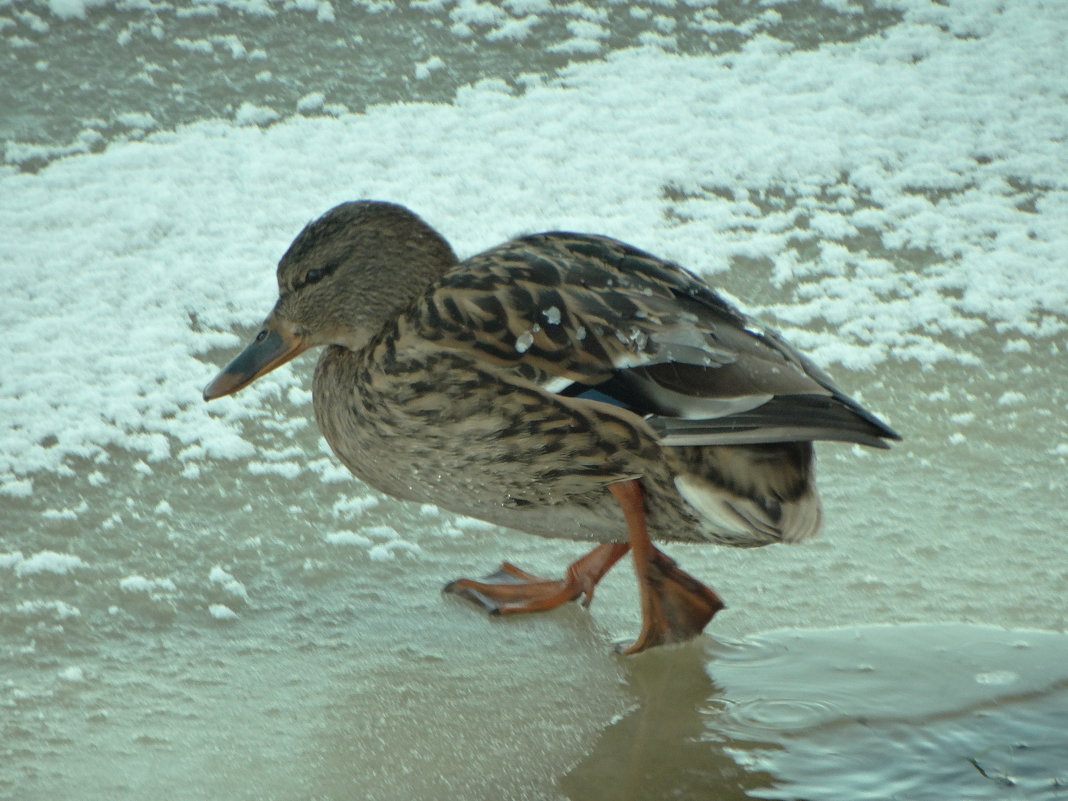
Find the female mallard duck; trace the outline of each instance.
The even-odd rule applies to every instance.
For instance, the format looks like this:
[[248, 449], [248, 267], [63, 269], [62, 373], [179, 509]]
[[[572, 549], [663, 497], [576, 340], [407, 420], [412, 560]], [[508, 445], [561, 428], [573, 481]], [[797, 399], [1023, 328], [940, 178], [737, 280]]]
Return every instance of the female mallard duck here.
[[627, 653], [694, 637], [723, 605], [719, 597], [652, 545], [651, 539], [749, 546], [798, 541], [817, 533], [822, 512], [813, 481], [813, 440], [839, 440], [883, 448], [897, 434], [837, 389], [826, 375], [776, 335], [745, 317], [689, 271], [609, 237], [559, 232], [523, 236], [460, 262], [444, 239], [410, 210], [387, 202], [363, 201], [341, 204], [304, 228], [281, 259], [277, 272], [279, 298], [255, 339], [203, 392], [208, 400], [231, 394], [309, 348], [326, 345], [316, 367], [312, 392], [317, 423], [336, 455], [358, 478], [385, 493], [538, 535], [591, 540], [602, 543], [569, 567], [563, 580], [546, 580], [506, 563], [486, 580], [459, 579], [445, 587], [496, 614], [547, 610], [584, 595], [588, 605], [598, 580], [630, 550], [639, 582], [643, 626]]

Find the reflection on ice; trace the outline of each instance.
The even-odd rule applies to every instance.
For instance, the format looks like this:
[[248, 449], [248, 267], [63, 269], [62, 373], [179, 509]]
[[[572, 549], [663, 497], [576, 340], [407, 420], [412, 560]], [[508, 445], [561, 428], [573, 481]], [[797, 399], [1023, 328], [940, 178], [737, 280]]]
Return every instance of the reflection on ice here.
[[927, 801], [957, 798], [996, 801], [1009, 797], [1056, 799], [1068, 792], [1068, 770], [1063, 759], [1068, 739], [1062, 723], [1068, 713], [1068, 635], [957, 625], [924, 625], [773, 633], [729, 644], [720, 642], [650, 654], [626, 663], [627, 684], [637, 696], [636, 708], [606, 730], [589, 756], [560, 781], [569, 799], [611, 798], [652, 799], [759, 798], [834, 801], [845, 798], [904, 798]]

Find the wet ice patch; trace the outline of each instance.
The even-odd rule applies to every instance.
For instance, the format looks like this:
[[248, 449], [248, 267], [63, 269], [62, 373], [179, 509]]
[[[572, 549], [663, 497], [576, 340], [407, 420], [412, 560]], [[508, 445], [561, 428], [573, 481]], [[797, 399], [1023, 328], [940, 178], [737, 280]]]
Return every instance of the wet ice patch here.
[[974, 676], [975, 680], [978, 684], [989, 685], [999, 685], [1001, 686], [1013, 684], [1021, 678], [1017, 672], [1010, 670], [1000, 670], [996, 671], [979, 673]]
[[[883, 626], [768, 633], [737, 642], [713, 641], [702, 656], [700, 648], [651, 652], [628, 665], [639, 711], [614, 720], [588, 755], [559, 783], [566, 797], [704, 797], [728, 775], [740, 798], [803, 798], [815, 801], [866, 798], [895, 798], [938, 801], [950, 798], [998, 801], [1008, 798], [1059, 798], [1066, 779], [1063, 756], [1068, 741], [1063, 722], [1068, 706], [1068, 635], [955, 625]], [[643, 754], [640, 767], [621, 776], [617, 769], [620, 751]], [[661, 691], [668, 670], [674, 685], [687, 701], [676, 704]]]

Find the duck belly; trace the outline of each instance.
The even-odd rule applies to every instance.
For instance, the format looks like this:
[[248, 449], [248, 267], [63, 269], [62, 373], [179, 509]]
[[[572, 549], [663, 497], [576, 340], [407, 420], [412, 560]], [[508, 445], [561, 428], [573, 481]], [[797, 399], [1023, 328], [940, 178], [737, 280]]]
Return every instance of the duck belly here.
[[654, 432], [639, 418], [615, 406], [550, 395], [532, 385], [502, 383], [499, 376], [474, 372], [469, 365], [448, 365], [447, 359], [394, 373], [369, 367], [349, 351], [332, 347], [323, 354], [316, 371], [313, 393], [317, 423], [334, 453], [358, 479], [384, 493], [404, 500], [433, 504], [449, 511], [540, 536], [602, 542], [626, 541], [626, 522], [607, 486], [618, 481], [640, 478], [645, 496], [648, 530], [655, 540], [714, 543], [744, 548], [801, 539], [814, 534], [820, 519], [819, 501], [811, 482], [812, 443], [787, 443], [749, 446], [661, 447]]

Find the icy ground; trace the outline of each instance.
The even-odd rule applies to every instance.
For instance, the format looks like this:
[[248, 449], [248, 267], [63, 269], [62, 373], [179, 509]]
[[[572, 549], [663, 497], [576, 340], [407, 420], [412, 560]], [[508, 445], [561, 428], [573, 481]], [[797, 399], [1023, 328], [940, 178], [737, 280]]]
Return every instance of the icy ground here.
[[[712, 785], [725, 797], [849, 797], [871, 776], [918, 799], [966, 786], [972, 798], [1063, 798], [1066, 699], [1068, 384], [1068, 101], [1068, 7], [1025, 0], [849, 4], [768, 2], [733, 16], [706, 3], [613, 5], [603, 20], [591, 6], [521, 2], [412, 4], [411, 20], [439, 20], [438, 38], [413, 38], [402, 85], [376, 104], [334, 100], [275, 35], [314, 28], [353, 43], [348, 21], [372, 11], [340, 2], [159, 4], [0, 0], [0, 33], [11, 73], [58, 120], [58, 75], [71, 36], [102, 36], [102, 61], [141, 74], [195, 95], [181, 70], [205, 58], [271, 90], [217, 114], [215, 104], [124, 105], [103, 121], [73, 115], [32, 142], [33, 108], [8, 104], [0, 202], [0, 606], [0, 793], [13, 798], [436, 798], [619, 798], [619, 782], [641, 798], [700, 797]], [[561, 569], [582, 547], [535, 539], [385, 499], [357, 484], [326, 454], [311, 419], [308, 358], [208, 407], [199, 391], [271, 307], [275, 262], [303, 224], [337, 202], [364, 196], [409, 204], [467, 255], [521, 232], [559, 228], [610, 234], [685, 264], [776, 325], [907, 438], [889, 454], [827, 444], [818, 449], [828, 524], [814, 544], [746, 552], [679, 546], [670, 553], [723, 594], [729, 606], [698, 644], [622, 661], [610, 649], [638, 628], [632, 577], [622, 565], [604, 582], [589, 613], [571, 607], [535, 619], [489, 620], [437, 591], [448, 578], [490, 570], [503, 557], [546, 574]], [[559, 64], [505, 78], [504, 56], [552, 49]], [[857, 749], [816, 778], [805, 772], [808, 754]], [[236, 20], [253, 32], [232, 41], [217, 26]], [[501, 60], [476, 68], [478, 44]], [[823, 39], [795, 19], [825, 21]]]

